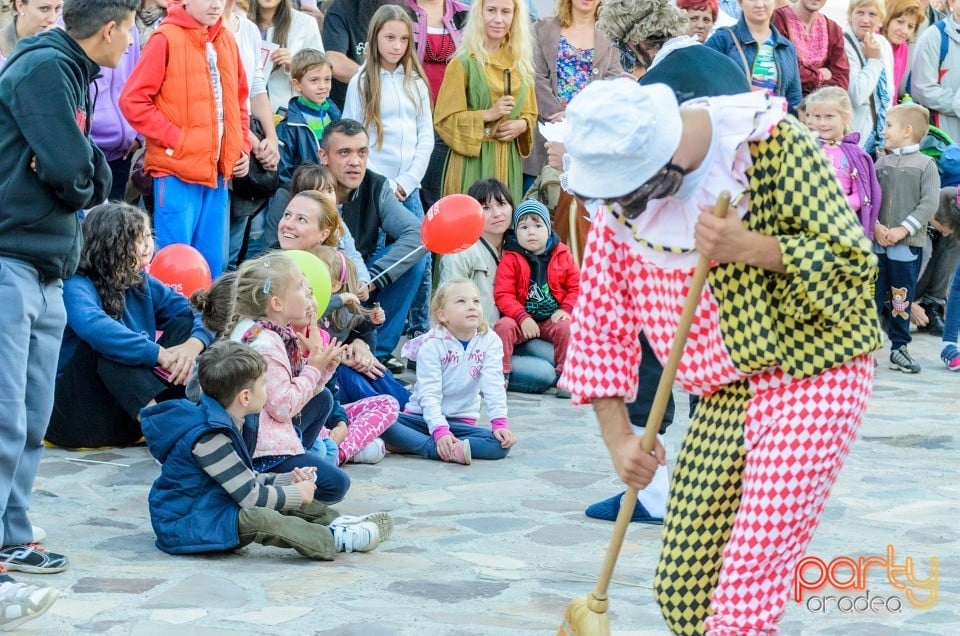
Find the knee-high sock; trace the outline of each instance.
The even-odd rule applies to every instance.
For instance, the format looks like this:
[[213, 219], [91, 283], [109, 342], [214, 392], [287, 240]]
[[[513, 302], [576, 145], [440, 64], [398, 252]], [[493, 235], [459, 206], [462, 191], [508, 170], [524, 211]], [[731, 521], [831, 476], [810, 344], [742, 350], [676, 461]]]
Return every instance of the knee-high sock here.
[[[657, 468], [653, 478], [646, 488], [638, 492], [638, 501], [651, 516], [662, 518], [665, 514], [669, 491], [669, 475], [667, 465], [662, 465]], [[634, 432], [640, 435], [644, 429], [634, 426]], [[663, 437], [659, 433], [656, 438], [663, 444]]]

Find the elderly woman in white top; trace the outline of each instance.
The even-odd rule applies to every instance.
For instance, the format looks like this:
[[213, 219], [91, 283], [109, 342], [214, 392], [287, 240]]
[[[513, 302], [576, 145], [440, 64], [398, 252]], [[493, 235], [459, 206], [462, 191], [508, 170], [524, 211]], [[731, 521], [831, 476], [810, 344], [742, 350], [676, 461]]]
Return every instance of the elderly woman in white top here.
[[884, 0], [851, 0], [848, 10], [848, 24], [844, 29], [845, 49], [850, 65], [850, 77], [848, 91], [853, 107], [852, 128], [860, 134], [860, 145], [872, 154], [883, 146], [883, 132], [886, 110], [895, 103], [896, 95], [892, 49], [889, 42], [877, 32], [885, 17]]

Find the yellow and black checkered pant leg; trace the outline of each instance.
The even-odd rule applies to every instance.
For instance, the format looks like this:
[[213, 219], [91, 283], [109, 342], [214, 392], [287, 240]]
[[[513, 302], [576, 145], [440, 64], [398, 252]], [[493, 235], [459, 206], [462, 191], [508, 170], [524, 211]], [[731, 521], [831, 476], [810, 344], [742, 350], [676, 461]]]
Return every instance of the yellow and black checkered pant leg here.
[[655, 580], [655, 595], [668, 626], [674, 634], [691, 635], [704, 634], [704, 621], [709, 612], [710, 602], [722, 566], [722, 550], [728, 539], [740, 500], [741, 476], [745, 460], [744, 439], [744, 423], [751, 392], [747, 383], [743, 380], [699, 401], [674, 470], [663, 536], [663, 546]]

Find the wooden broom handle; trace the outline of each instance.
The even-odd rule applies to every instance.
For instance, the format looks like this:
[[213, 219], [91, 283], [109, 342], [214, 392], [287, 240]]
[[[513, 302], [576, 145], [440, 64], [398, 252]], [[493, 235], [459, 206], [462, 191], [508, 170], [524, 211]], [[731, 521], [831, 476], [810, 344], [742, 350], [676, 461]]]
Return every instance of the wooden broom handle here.
[[[685, 302], [675, 337], [658, 385], [653, 404], [649, 413], [641, 442], [642, 449], [646, 452], [653, 451], [667, 403], [672, 392], [675, 377], [696, 309], [699, 303], [710, 265], [709, 259], [701, 255], [698, 260]], [[599, 599], [605, 599], [607, 591], [622, 544], [637, 502], [638, 489], [629, 487], [623, 497], [614, 529], [596, 586], [592, 594]], [[730, 193], [724, 190], [718, 197], [714, 213], [718, 218], [725, 218], [730, 202]]]

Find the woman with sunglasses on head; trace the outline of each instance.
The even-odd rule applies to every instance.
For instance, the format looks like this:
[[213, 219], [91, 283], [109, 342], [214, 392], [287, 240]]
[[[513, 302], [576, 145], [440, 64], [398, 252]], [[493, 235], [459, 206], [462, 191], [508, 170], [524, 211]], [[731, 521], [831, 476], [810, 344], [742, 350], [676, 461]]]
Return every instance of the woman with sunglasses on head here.
[[[646, 488], [666, 458], [659, 442], [654, 453], [644, 451], [629, 424], [625, 402], [633, 398], [641, 330], [660, 361], [667, 359], [696, 262], [702, 256], [715, 263], [702, 290], [675, 382], [700, 398], [675, 466], [654, 589], [671, 633], [774, 633], [789, 599], [795, 566], [805, 553], [830, 491], [864, 416], [873, 376], [871, 352], [880, 346], [876, 309], [869, 291], [877, 260], [826, 159], [807, 130], [787, 113], [786, 100], [760, 92], [690, 101], [681, 108], [669, 87], [616, 80], [591, 84], [567, 106], [568, 188], [596, 204], [561, 387], [571, 390], [575, 404], [592, 403], [618, 476], [630, 487]], [[721, 191], [733, 195], [726, 219], [712, 214]]]
[[731, 58], [740, 68], [750, 81], [752, 90], [785, 97], [793, 113], [803, 98], [797, 53], [793, 44], [771, 22], [776, 5], [775, 0], [738, 0], [743, 12], [736, 26], [716, 30], [705, 44]]
[[[565, 107], [578, 92], [591, 81], [618, 77], [622, 72], [619, 54], [608, 38], [598, 31], [596, 24], [600, 5], [599, 0], [556, 0], [555, 15], [538, 20], [534, 25], [534, 56], [535, 86], [539, 120], [546, 122], [562, 120]], [[523, 162], [525, 178], [531, 183], [541, 172], [547, 160], [543, 146], [545, 140], [538, 130], [532, 152]]]

